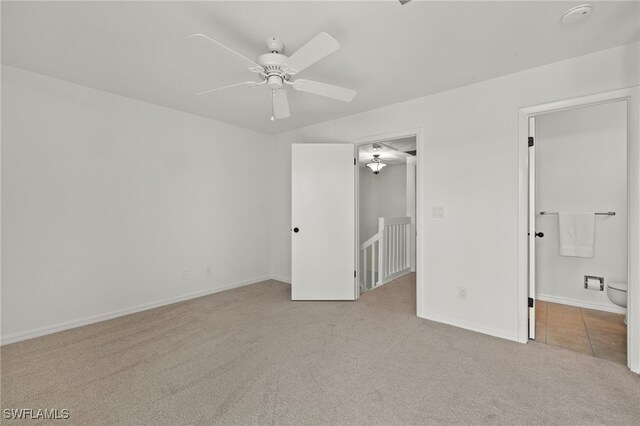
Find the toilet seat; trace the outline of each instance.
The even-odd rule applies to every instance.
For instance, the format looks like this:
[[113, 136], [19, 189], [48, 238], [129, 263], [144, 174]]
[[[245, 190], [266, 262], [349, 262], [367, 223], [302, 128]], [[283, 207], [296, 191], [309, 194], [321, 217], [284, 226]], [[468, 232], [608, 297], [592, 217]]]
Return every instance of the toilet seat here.
[[626, 283], [610, 282], [612, 283], [608, 283], [608, 288], [609, 286], [612, 289], [627, 292], [628, 290], [628, 284]]
[[[621, 307], [627, 308], [627, 301], [628, 283], [620, 283], [612, 282], [607, 284], [607, 295], [612, 303]], [[625, 312], [624, 324], [627, 325], [628, 323], [628, 312]]]

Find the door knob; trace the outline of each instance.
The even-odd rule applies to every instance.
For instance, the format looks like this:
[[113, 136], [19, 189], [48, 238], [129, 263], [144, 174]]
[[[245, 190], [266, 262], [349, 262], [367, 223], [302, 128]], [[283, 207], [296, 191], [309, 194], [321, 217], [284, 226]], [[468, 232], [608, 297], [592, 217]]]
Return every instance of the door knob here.
[[297, 227], [293, 228], [293, 232], [296, 233], [300, 232], [299, 231], [299, 229], [300, 228]]
[[542, 232], [536, 232], [535, 235], [537, 237], [543, 238], [544, 237], [544, 233]]

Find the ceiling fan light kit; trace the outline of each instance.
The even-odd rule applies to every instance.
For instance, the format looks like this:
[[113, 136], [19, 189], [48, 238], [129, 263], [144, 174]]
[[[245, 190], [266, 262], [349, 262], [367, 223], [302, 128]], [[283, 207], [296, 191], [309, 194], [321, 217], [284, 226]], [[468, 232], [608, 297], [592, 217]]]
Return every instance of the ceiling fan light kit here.
[[281, 39], [272, 36], [266, 40], [267, 52], [254, 61], [219, 42], [203, 34], [194, 34], [189, 37], [202, 37], [231, 52], [241, 57], [253, 65], [247, 69], [258, 75], [261, 80], [238, 83], [197, 93], [197, 95], [203, 95], [234, 87], [243, 86], [255, 87], [266, 84], [271, 88], [272, 110], [271, 120], [291, 117], [285, 86], [290, 86], [294, 89], [299, 91], [327, 97], [345, 102], [351, 102], [358, 92], [350, 89], [310, 80], [291, 80], [295, 75], [332, 53], [339, 49], [339, 43], [327, 33], [321, 32], [289, 57], [282, 53], [285, 46]]
[[379, 156], [381, 156], [378, 154], [374, 154], [373, 157], [372, 162], [365, 165], [373, 172], [374, 175], [378, 175], [380, 172], [386, 165], [385, 163], [380, 162]]

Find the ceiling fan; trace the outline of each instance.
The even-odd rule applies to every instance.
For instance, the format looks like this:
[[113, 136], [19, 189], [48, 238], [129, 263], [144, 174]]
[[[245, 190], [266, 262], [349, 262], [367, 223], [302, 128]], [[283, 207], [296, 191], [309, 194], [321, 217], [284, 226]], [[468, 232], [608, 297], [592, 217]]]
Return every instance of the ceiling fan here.
[[284, 44], [278, 37], [267, 38], [267, 46], [268, 52], [262, 55], [255, 61], [237, 52], [225, 45], [203, 34], [192, 34], [189, 38], [197, 37], [206, 39], [246, 60], [253, 65], [247, 69], [258, 75], [258, 81], [247, 81], [200, 92], [196, 95], [203, 95], [238, 86], [247, 86], [254, 87], [266, 84], [271, 88], [272, 104], [272, 113], [271, 120], [290, 117], [290, 111], [285, 87], [290, 86], [295, 90], [327, 97], [346, 102], [352, 101], [358, 92], [350, 89], [310, 80], [302, 79], [293, 80], [294, 76], [313, 64], [339, 49], [339, 43], [327, 33], [321, 32], [290, 56], [283, 55]]

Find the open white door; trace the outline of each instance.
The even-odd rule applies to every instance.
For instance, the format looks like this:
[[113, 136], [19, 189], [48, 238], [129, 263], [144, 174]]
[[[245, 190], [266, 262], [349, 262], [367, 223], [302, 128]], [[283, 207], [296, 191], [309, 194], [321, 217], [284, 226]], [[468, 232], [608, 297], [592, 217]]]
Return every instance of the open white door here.
[[292, 300], [356, 300], [355, 261], [355, 163], [354, 146], [349, 144], [292, 144]]
[[535, 117], [529, 117], [528, 158], [529, 195], [528, 204], [528, 232], [529, 236], [528, 253], [528, 295], [529, 317], [529, 339], [535, 339], [536, 324], [535, 311], [536, 281], [536, 190], [535, 181], [536, 175], [535, 152]]

